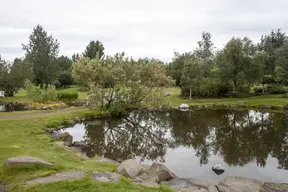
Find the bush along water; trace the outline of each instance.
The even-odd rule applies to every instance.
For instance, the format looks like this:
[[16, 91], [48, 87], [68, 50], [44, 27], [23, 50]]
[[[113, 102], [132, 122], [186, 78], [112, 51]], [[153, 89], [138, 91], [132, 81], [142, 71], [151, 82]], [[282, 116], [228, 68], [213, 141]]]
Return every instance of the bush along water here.
[[79, 95], [77, 92], [65, 92], [61, 91], [63, 92], [58, 92], [58, 100], [62, 101], [68, 104], [68, 105], [72, 105], [74, 101], [76, 101], [78, 99]]
[[46, 103], [49, 101], [57, 101], [58, 99], [58, 94], [56, 90], [55, 86], [51, 85], [43, 85], [42, 88], [39, 84], [38, 86], [34, 85], [31, 81], [27, 80], [25, 83], [25, 88], [27, 92], [28, 97], [32, 99], [32, 101], [42, 103]]

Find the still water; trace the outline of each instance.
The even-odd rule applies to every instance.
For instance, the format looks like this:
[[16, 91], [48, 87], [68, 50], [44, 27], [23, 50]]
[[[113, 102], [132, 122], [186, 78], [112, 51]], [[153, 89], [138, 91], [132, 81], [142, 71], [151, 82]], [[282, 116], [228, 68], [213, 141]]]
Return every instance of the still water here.
[[[184, 112], [176, 110], [161, 112], [135, 111], [128, 116], [119, 118], [110, 118], [88, 122], [81, 124], [77, 124], [72, 128], [64, 129], [71, 134], [76, 141], [85, 141], [89, 146], [87, 153], [90, 157], [96, 154], [112, 159], [120, 161], [135, 157], [141, 162], [146, 163], [151, 163], [155, 161], [163, 163], [170, 169], [180, 177], [208, 180], [216, 182], [227, 176], [241, 176], [273, 182], [288, 182], [288, 116], [284, 113], [271, 113], [248, 110], [244, 111], [226, 110], [202, 110], [194, 112]], [[211, 170], [212, 166], [219, 163], [225, 167], [225, 173], [219, 176]]]

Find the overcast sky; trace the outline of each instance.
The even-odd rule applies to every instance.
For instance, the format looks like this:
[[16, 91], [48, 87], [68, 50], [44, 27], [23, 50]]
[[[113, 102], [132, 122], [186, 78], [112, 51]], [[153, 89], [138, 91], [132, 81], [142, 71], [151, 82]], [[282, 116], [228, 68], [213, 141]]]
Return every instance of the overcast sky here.
[[259, 41], [261, 34], [269, 33], [274, 28], [282, 28], [284, 32], [288, 32], [288, 0], [165, 0], [61, 0], [51, 0], [47, 1], [37, 0], [0, 0], [0, 53], [4, 59], [8, 60], [25, 55], [20, 44], [28, 42], [28, 37], [32, 30], [37, 24], [41, 24], [47, 31], [60, 41], [60, 54], [71, 56], [75, 52], [83, 52], [89, 41], [98, 39], [104, 43], [106, 55], [124, 51], [128, 55], [138, 58], [147, 56], [158, 58], [168, 62], [173, 56], [173, 50], [180, 52], [189, 51], [195, 48], [196, 42], [200, 40], [202, 31], [211, 32], [216, 47], [221, 47], [233, 36], [248, 36], [254, 40]]

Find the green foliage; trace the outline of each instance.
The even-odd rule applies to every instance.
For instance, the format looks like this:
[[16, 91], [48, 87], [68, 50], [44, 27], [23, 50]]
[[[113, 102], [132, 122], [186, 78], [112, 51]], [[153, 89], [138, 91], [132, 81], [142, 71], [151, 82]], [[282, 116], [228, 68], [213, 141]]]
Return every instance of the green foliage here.
[[62, 56], [64, 55], [61, 56], [56, 59], [56, 62], [60, 70], [60, 71], [64, 72], [62, 71], [70, 71], [71, 73], [72, 67], [72, 60], [66, 56]]
[[[92, 59], [84, 58], [79, 60], [73, 64], [73, 76], [76, 81], [82, 85], [90, 87], [91, 91], [90, 91], [93, 95], [89, 97], [91, 107], [98, 108], [102, 108], [108, 110], [112, 113], [121, 113], [126, 108], [141, 105], [157, 104], [162, 105], [164, 97], [160, 96], [163, 92], [163, 86], [173, 83], [173, 81], [165, 75], [165, 67], [154, 60], [148, 61], [141, 60], [135, 61], [131, 59], [125, 58], [123, 54], [117, 54], [112, 57], [107, 57], [104, 59]], [[107, 87], [107, 81], [113, 82], [113, 86]]]
[[90, 41], [86, 48], [86, 49], [83, 54], [83, 56], [91, 59], [96, 59], [94, 58], [99, 57], [100, 60], [104, 55], [104, 48], [103, 43], [98, 40], [96, 41]]
[[58, 99], [61, 101], [74, 101], [78, 99], [79, 95], [77, 92], [69, 92], [65, 91], [62, 91], [58, 92]]
[[267, 92], [271, 93], [272, 94], [284, 94], [286, 93], [283, 86], [278, 84], [271, 84], [273, 85], [268, 85], [267, 88]]
[[286, 84], [287, 86], [288, 82], [288, 42], [286, 42], [282, 47], [278, 48], [275, 52], [277, 57], [276, 60], [276, 66], [275, 71], [276, 79], [277, 83]]
[[33, 68], [34, 80], [32, 81], [39, 85], [50, 84], [57, 80], [58, 76], [58, 68], [56, 60], [59, 49], [59, 45], [58, 41], [53, 38], [52, 36], [48, 36], [47, 32], [43, 28], [42, 26], [38, 25], [33, 30], [32, 34], [29, 37], [29, 42], [27, 45], [23, 45], [23, 50], [25, 50], [26, 54], [25, 56], [29, 63], [31, 63]]
[[73, 81], [71, 72], [67, 72], [69, 71], [61, 73], [58, 80], [60, 87], [66, 88], [70, 86], [70, 84], [71, 86]]
[[27, 92], [28, 97], [32, 99], [33, 101], [43, 103], [50, 101], [57, 101], [58, 97], [58, 95], [55, 86], [49, 85], [45, 85], [45, 83], [41, 89], [41, 86], [39, 85], [37, 86], [32, 83], [28, 80], [26, 80], [25, 83], [25, 88]]
[[31, 79], [32, 75], [32, 71], [31, 66], [27, 62], [20, 59], [15, 59], [13, 64], [11, 65], [7, 64], [3, 59], [2, 61], [0, 56], [0, 90], [4, 90], [6, 96], [14, 96], [14, 94], [18, 92], [24, 85], [25, 78], [26, 79]]
[[285, 33], [280, 30], [282, 29], [278, 29], [276, 30], [272, 30], [269, 35], [265, 35], [261, 37], [261, 41], [258, 45], [260, 51], [264, 52], [267, 56], [264, 61], [263, 65], [264, 69], [264, 74], [273, 76], [274, 77], [275, 76], [276, 62], [276, 56], [277, 52], [276, 50], [282, 47], [286, 41], [287, 39], [287, 37]]
[[[224, 82], [232, 83], [236, 92], [243, 88], [246, 83], [249, 85], [255, 82], [256, 82], [260, 75], [255, 75], [254, 78], [249, 77], [258, 71], [260, 69], [258, 66], [259, 63], [253, 63], [253, 57], [256, 51], [256, 47], [253, 44], [251, 40], [245, 37], [244, 39], [238, 38], [232, 38], [226, 45], [222, 51], [218, 53], [217, 58], [217, 63], [219, 70], [220, 79]], [[247, 88], [245, 92], [249, 92], [249, 86]]]

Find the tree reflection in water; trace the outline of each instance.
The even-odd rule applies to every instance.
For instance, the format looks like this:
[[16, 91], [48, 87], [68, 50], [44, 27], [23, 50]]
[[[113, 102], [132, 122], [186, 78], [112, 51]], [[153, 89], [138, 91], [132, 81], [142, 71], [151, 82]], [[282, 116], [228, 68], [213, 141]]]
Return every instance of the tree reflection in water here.
[[220, 155], [229, 166], [243, 166], [249, 163], [257, 163], [257, 165], [264, 167], [269, 155], [278, 159], [280, 169], [288, 169], [288, 135], [287, 116], [283, 113], [266, 113], [254, 111], [212, 110], [202, 110], [194, 112], [183, 112], [176, 110], [164, 112], [149, 112], [145, 111], [133, 112], [129, 116], [120, 118], [112, 118], [98, 121], [92, 124], [88, 122], [85, 126], [86, 133], [84, 138], [89, 146], [89, 152], [90, 156], [97, 154], [113, 159], [121, 161], [136, 156], [143, 159], [163, 162], [168, 149], [175, 149], [180, 146], [193, 148], [197, 157], [199, 157], [200, 164], [207, 164], [211, 155]]

